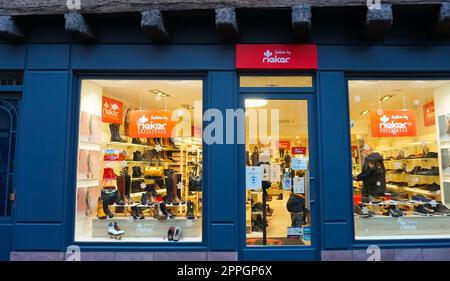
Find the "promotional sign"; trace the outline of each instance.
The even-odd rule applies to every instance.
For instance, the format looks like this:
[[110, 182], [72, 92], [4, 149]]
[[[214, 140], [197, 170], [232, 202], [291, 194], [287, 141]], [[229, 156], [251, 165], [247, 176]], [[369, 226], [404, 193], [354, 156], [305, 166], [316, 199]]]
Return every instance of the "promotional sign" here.
[[317, 69], [317, 46], [310, 44], [236, 44], [236, 68], [239, 69], [308, 69], [312, 70]]
[[311, 227], [303, 227], [303, 240], [306, 241], [311, 241]]
[[306, 178], [302, 177], [295, 176], [293, 179], [293, 192], [296, 194], [304, 194], [305, 192], [305, 179]]
[[296, 239], [301, 239], [303, 235], [303, 228], [301, 227], [287, 227], [287, 238]]
[[393, 110], [389, 111], [380, 111], [382, 112], [372, 111], [371, 114], [371, 123], [372, 137], [394, 137], [415, 136], [417, 135], [416, 126], [416, 115], [414, 111], [410, 110]]
[[434, 100], [423, 105], [424, 124], [424, 126], [431, 126], [435, 125], [435, 111]]
[[123, 120], [123, 103], [120, 101], [104, 96], [102, 96], [102, 122], [109, 123], [117, 124], [121, 124]]
[[292, 147], [292, 149], [291, 150], [293, 155], [298, 154], [300, 154], [305, 155], [306, 153], [306, 147]]
[[289, 150], [290, 148], [290, 141], [278, 141], [278, 148], [281, 149]]
[[253, 190], [262, 188], [261, 169], [259, 166], [246, 166], [246, 189]]
[[279, 182], [281, 177], [281, 169], [280, 164], [271, 164], [270, 167], [270, 181], [273, 182]]
[[171, 111], [163, 111], [141, 110], [136, 111], [130, 111], [130, 117], [129, 136], [133, 138], [153, 138], [157, 137], [166, 138], [171, 137], [172, 131], [176, 124], [176, 121], [171, 121]]
[[285, 190], [291, 190], [292, 183], [292, 179], [289, 177], [284, 177], [283, 180], [282, 184], [282, 188]]
[[291, 166], [292, 170], [296, 171], [297, 170], [307, 170], [307, 159], [303, 158], [291, 158]]

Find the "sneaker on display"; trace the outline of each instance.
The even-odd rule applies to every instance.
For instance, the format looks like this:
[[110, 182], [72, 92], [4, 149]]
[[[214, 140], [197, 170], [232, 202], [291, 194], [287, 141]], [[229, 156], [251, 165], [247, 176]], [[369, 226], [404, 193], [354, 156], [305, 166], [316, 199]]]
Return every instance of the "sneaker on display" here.
[[422, 205], [419, 205], [414, 207], [414, 213], [415, 215], [426, 216], [432, 216], [433, 212], [433, 211], [427, 208]]
[[123, 234], [125, 234], [125, 231], [121, 230], [118, 225], [117, 222], [112, 222], [108, 224], [108, 236], [109, 234], [110, 238], [117, 239], [121, 239]]

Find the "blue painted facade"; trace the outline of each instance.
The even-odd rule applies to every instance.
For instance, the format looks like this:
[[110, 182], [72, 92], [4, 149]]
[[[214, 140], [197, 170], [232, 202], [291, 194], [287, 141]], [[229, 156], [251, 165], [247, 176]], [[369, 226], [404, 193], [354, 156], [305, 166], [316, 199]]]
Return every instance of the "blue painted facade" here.
[[[65, 252], [67, 246], [74, 243], [76, 150], [78, 123], [79, 82], [81, 77], [101, 76], [114, 77], [194, 76], [203, 78], [205, 82], [204, 100], [205, 108], [242, 108], [242, 96], [246, 94], [239, 91], [234, 46], [222, 44], [215, 30], [213, 12], [203, 12], [196, 15], [172, 14], [173, 44], [153, 45], [139, 27], [138, 16], [99, 17], [94, 23], [97, 28], [98, 42], [92, 46], [70, 42], [64, 30], [63, 16], [30, 19], [30, 40], [27, 44], [15, 45], [0, 41], [0, 72], [23, 72], [24, 78], [18, 132], [15, 185], [17, 197], [12, 218], [0, 219], [0, 259], [8, 259], [10, 251]], [[450, 77], [450, 41], [437, 41], [420, 37], [419, 22], [427, 16], [407, 9], [396, 11], [394, 26], [383, 42], [369, 44], [361, 39], [359, 27], [362, 10], [357, 7], [339, 10], [318, 10], [314, 15], [311, 42], [318, 45], [319, 69], [314, 73], [315, 85], [310, 93], [290, 93], [311, 100], [310, 120], [314, 131], [313, 153], [315, 164], [316, 212], [312, 222], [316, 225], [315, 250], [292, 250], [292, 248], [248, 251], [243, 249], [244, 230], [242, 170], [244, 166], [242, 145], [217, 145], [205, 146], [205, 198], [203, 243], [199, 244], [168, 244], [123, 243], [81, 244], [83, 249], [89, 251], [216, 251], [239, 252], [241, 258], [256, 260], [263, 259], [320, 259], [320, 251], [360, 249], [374, 242], [356, 243], [353, 236], [350, 142], [347, 79], [354, 76], [375, 77]], [[244, 11], [239, 15], [240, 21], [241, 43], [292, 43], [289, 11]], [[450, 247], [450, 240], [409, 240], [392, 242], [373, 241], [388, 248], [413, 247]], [[263, 71], [271, 74], [286, 73]]]

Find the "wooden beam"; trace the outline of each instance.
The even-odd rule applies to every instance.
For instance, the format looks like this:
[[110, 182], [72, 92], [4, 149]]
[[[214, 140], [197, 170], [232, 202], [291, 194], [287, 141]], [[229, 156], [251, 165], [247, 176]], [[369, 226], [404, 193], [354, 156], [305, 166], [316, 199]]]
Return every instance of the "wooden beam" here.
[[142, 12], [141, 24], [141, 28], [144, 32], [148, 34], [153, 43], [165, 43], [170, 42], [171, 38], [162, 13], [160, 10], [152, 10], [150, 11], [146, 11]]
[[432, 33], [437, 36], [440, 37], [444, 37], [449, 38], [450, 36], [450, 2], [442, 2], [440, 8], [439, 15], [436, 23], [435, 28]]
[[96, 41], [96, 37], [93, 32], [91, 27], [88, 23], [85, 18], [82, 14], [74, 13], [69, 13], [64, 15], [65, 19], [65, 30], [69, 35], [71, 39], [78, 42], [87, 43], [92, 43]]
[[[138, 12], [156, 9], [163, 11], [172, 10], [214, 9], [221, 7], [248, 8], [290, 8], [294, 5], [303, 4], [310, 5], [314, 7], [356, 6], [366, 6], [366, 0], [267, 0], [191, 0], [189, 1], [183, 0], [86, 0], [81, 0], [81, 8], [78, 12], [85, 14], [90, 13], [105, 13]], [[24, 15], [47, 14], [64, 14], [70, 11], [68, 7], [64, 4], [67, 0], [0, 0], [0, 15]], [[389, 3], [395, 5], [432, 4], [440, 4], [442, 0], [382, 0], [383, 3]]]
[[235, 9], [231, 7], [225, 8], [215, 8], [215, 18], [216, 28], [223, 42], [228, 43], [237, 43], [239, 36], [238, 27]]
[[392, 5], [383, 3], [380, 9], [375, 8], [373, 9], [367, 9], [366, 19], [365, 26], [364, 34], [367, 39], [375, 41], [378, 40], [382, 40], [391, 27], [393, 22], [393, 18]]
[[12, 43], [23, 43], [27, 41], [27, 38], [21, 30], [12, 16], [0, 16], [0, 39]]
[[309, 39], [311, 30], [311, 25], [312, 9], [310, 5], [301, 4], [303, 5], [293, 5], [291, 14], [292, 20], [292, 24], [293, 36], [296, 40], [301, 41], [306, 41]]

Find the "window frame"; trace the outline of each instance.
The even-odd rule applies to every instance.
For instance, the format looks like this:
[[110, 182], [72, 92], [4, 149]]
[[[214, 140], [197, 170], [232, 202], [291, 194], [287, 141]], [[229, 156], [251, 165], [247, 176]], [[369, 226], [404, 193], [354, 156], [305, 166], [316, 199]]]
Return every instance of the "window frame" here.
[[[409, 73], [404, 72], [394, 73], [348, 72], [344, 72], [346, 106], [347, 130], [348, 145], [347, 162], [350, 174], [348, 175], [351, 180], [352, 178], [351, 142], [350, 111], [350, 102], [349, 81], [360, 81], [364, 80], [369, 81], [380, 81], [385, 80], [396, 81], [394, 80], [415, 81], [420, 80], [425, 81], [448, 80], [450, 83], [450, 72], [441, 72], [438, 74], [425, 72]], [[355, 233], [355, 225], [353, 199], [353, 189], [351, 186], [348, 190], [349, 206], [348, 210], [350, 214], [351, 234], [351, 244], [353, 249], [367, 249], [368, 246], [373, 245], [383, 246], [385, 248], [393, 248], [406, 246], [421, 247], [447, 247], [450, 243], [450, 232], [449, 234], [449, 238], [427, 238], [424, 234], [423, 238], [407, 238], [401, 236], [397, 239], [371, 239], [357, 240]]]
[[[208, 86], [208, 73], [203, 72], [183, 73], [133, 73], [122, 72], [118, 73], [104, 72], [80, 72], [74, 74], [72, 85], [72, 105], [70, 109], [72, 112], [70, 121], [72, 137], [69, 143], [70, 153], [70, 164], [67, 194], [65, 196], [68, 208], [66, 215], [66, 227], [67, 231], [65, 237], [66, 245], [78, 245], [87, 249], [91, 248], [96, 249], [103, 246], [107, 249], [116, 248], [120, 248], [146, 250], [168, 250], [181, 249], [204, 250], [207, 248], [209, 231], [208, 200], [204, 200], [202, 207], [202, 230], [200, 242], [190, 242], [176, 243], [168, 242], [128, 241], [120, 240], [120, 242], [108, 241], [77, 241], [75, 236], [76, 224], [76, 220], [77, 176], [77, 170], [79, 143], [79, 128], [82, 80], [197, 80], [202, 81], [202, 109], [203, 113], [207, 109], [210, 98], [210, 92]], [[203, 193], [202, 197], [209, 198], [209, 187], [208, 174], [203, 164]], [[209, 154], [208, 149], [203, 142], [202, 146], [203, 162], [207, 163]], [[202, 128], [206, 125], [203, 121]]]

